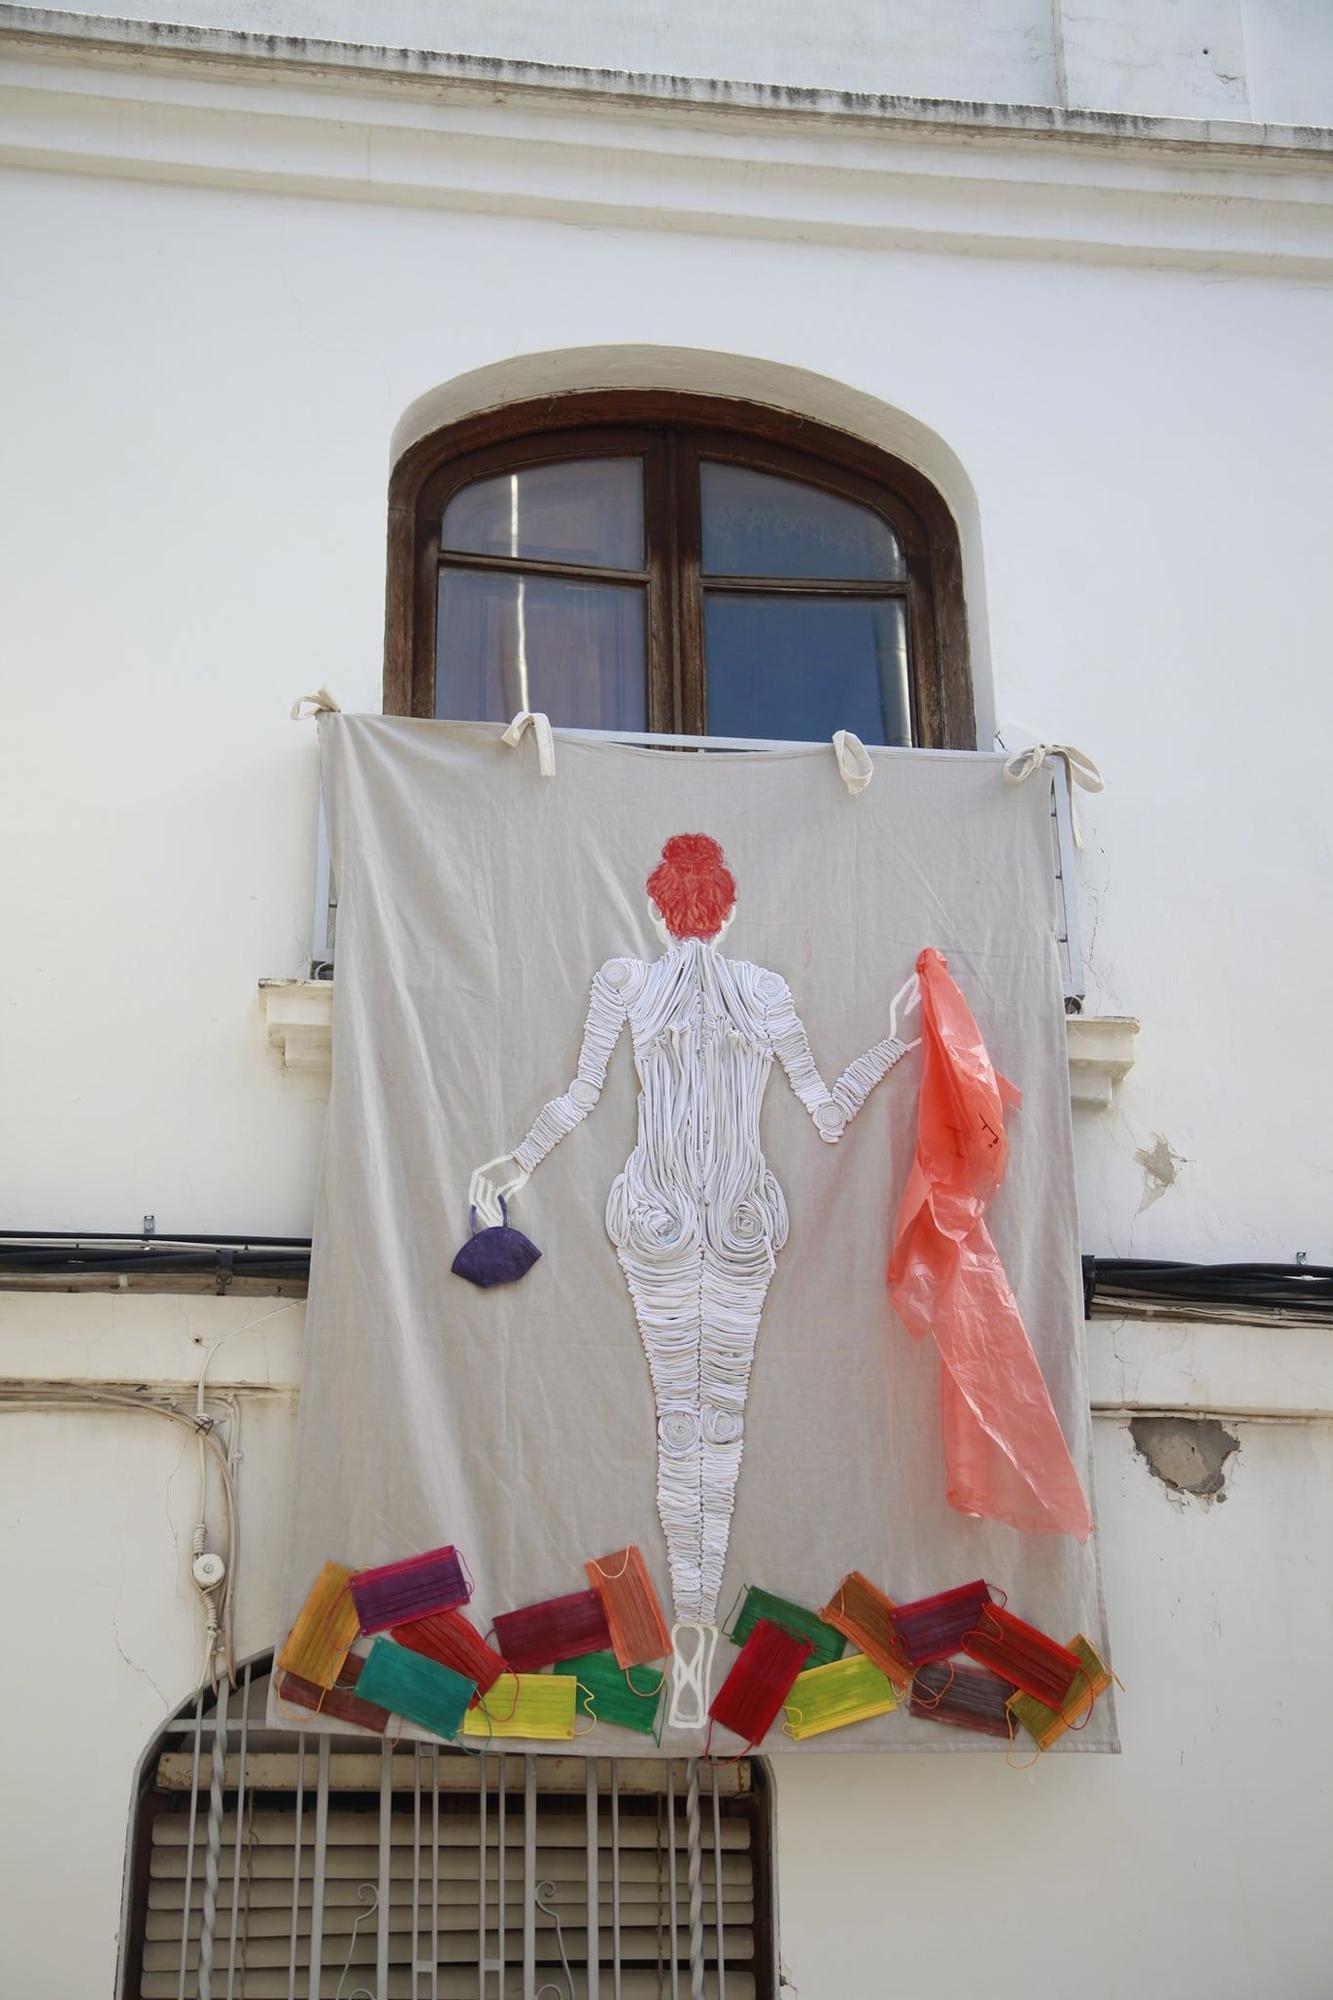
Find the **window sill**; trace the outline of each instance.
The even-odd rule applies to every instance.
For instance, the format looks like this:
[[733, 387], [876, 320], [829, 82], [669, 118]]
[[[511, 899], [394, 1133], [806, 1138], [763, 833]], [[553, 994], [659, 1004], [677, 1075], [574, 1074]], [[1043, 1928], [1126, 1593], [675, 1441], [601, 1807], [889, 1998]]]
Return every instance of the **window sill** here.
[[[280, 1055], [284, 1069], [292, 1072], [327, 1077], [331, 1074], [334, 982], [291, 979], [268, 979], [258, 982], [269, 1046]], [[1131, 1017], [1072, 1016], [1067, 1019], [1071, 1100], [1075, 1108], [1106, 1109], [1111, 1105], [1116, 1085], [1132, 1066], [1139, 1023]]]

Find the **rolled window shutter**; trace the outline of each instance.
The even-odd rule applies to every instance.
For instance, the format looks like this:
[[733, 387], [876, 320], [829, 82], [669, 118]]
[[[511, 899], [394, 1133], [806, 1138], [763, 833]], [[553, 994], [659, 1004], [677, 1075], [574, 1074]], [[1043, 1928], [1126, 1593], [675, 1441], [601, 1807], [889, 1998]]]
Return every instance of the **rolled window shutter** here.
[[[361, 1734], [330, 1738], [322, 1799], [316, 1738], [263, 1727], [267, 1677], [255, 1670], [218, 1731], [217, 1714], [191, 1708], [166, 1731], [145, 1797], [121, 1995], [163, 2000], [197, 1996], [212, 1847], [216, 1872], [210, 1987], [215, 2000], [309, 2000], [312, 1932], [320, 1933], [318, 1995], [370, 1993], [378, 2000], [524, 2000], [544, 1986], [600, 2000], [657, 2000], [671, 1991], [674, 1862], [674, 1957], [679, 1991], [689, 1992], [689, 1863], [683, 1764], [674, 1765], [671, 1802], [663, 1763], [633, 1758], [595, 1761], [597, 1952], [590, 1954], [588, 1765], [570, 1757], [470, 1756], [439, 1746], [381, 1743]], [[773, 1993], [772, 1886], [765, 1878], [767, 1784], [749, 1760], [716, 1773], [703, 1767], [701, 1865], [707, 1994], [747, 2000]], [[388, 1755], [388, 1923], [380, 1921], [382, 1779]], [[222, 1811], [210, 1827], [214, 1744], [221, 1740]], [[533, 1923], [531, 1981], [525, 1985], [525, 1925], [530, 1896]], [[382, 1942], [387, 1945], [388, 1984], [376, 1984]], [[315, 1885], [322, 1828], [322, 1880]]]

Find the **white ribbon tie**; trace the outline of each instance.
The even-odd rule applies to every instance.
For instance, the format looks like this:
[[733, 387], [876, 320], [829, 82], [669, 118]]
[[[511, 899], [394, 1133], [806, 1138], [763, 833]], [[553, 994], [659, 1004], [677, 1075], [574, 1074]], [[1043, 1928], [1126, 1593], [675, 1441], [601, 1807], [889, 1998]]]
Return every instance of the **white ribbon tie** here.
[[299, 721], [316, 717], [321, 713], [341, 713], [340, 705], [326, 687], [320, 687], [316, 692], [299, 697], [293, 704], [291, 710], [291, 719]]
[[506, 746], [517, 748], [530, 728], [537, 744], [540, 777], [547, 779], [553, 777], [555, 765], [554, 739], [551, 725], [545, 713], [524, 710], [515, 716], [503, 734], [502, 741]]
[[1084, 845], [1075, 800], [1076, 787], [1094, 795], [1104, 790], [1104, 780], [1096, 763], [1085, 753], [1072, 745], [1037, 743], [1012, 755], [1004, 765], [1005, 782], [1016, 785], [1023, 783], [1044, 766], [1047, 759], [1057, 759], [1064, 765], [1069, 786], [1071, 826], [1076, 846], [1081, 850]]
[[831, 737], [832, 745], [837, 761], [840, 775], [850, 795], [857, 796], [870, 784], [874, 770], [870, 755], [860, 738], [849, 730], [839, 730]]

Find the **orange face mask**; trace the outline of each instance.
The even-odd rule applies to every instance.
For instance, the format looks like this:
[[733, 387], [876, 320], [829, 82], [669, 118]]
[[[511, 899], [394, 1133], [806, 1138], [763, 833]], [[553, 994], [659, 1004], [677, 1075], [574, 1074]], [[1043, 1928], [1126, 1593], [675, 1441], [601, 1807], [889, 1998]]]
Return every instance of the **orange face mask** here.
[[1090, 1511], [1017, 1305], [983, 1218], [1004, 1177], [1008, 1154], [1003, 1111], [1022, 1103], [1018, 1091], [994, 1070], [979, 1029], [940, 952], [928, 947], [917, 959], [922, 1009], [922, 1065], [916, 1156], [898, 1214], [888, 1279], [894, 1309], [914, 1338], [933, 1335], [942, 1360], [941, 1413], [950, 1505], [967, 1514], [996, 1519], [1023, 1530], [1068, 1533], [1084, 1541], [1092, 1534]]

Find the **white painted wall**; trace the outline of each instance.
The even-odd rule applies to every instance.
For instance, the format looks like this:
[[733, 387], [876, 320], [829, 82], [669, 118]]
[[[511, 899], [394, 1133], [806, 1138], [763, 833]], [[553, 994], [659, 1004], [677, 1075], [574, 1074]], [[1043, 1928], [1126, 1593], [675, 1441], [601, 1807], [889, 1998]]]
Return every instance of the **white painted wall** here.
[[[1324, 1667], [1333, 1646], [1333, 1537], [1306, 1524], [1333, 1477], [1333, 1351], [1322, 1334], [1097, 1323], [1091, 1328], [1099, 1487], [1125, 1749], [1119, 1758], [1050, 1758], [1022, 1773], [997, 1756], [794, 1759], [777, 1761], [782, 1952], [802, 2000], [891, 1990], [903, 2000], [958, 2000], [981, 1989], [1001, 2000], [1077, 1988], [1097, 2000], [1124, 2000], [1150, 1963], [1155, 1981], [1187, 2000], [1324, 1999], [1333, 1922], [1319, 1887], [1326, 1858], [1333, 1743], [1322, 1723]], [[25, 1636], [0, 1654], [0, 1712], [25, 1722], [5, 1733], [6, 1794], [36, 1807], [0, 1815], [0, 1864], [9, 1912], [0, 1939], [0, 1990], [39, 2000], [109, 1994], [120, 1905], [126, 1810], [136, 1763], [155, 1727], [192, 1688], [201, 1629], [187, 1577], [198, 1488], [192, 1441], [156, 1416], [0, 1414], [0, 1574]], [[209, 1388], [243, 1402], [243, 1571], [237, 1638], [243, 1655], [271, 1644], [303, 1307], [274, 1312], [276, 1301], [89, 1296], [28, 1299], [0, 1295], [0, 1347], [8, 1374], [28, 1379], [57, 1373], [103, 1383], [141, 1376], [191, 1389], [210, 1347]], [[1219, 1405], [1265, 1402], [1287, 1417], [1322, 1409], [1324, 1421], [1239, 1422], [1225, 1505], [1173, 1499], [1147, 1472], [1112, 1404], [1187, 1399]], [[52, 1786], [77, 1786], [78, 1809], [54, 1815]], [[71, 1881], [82, 1898], [78, 1928], [63, 1923]]]
[[265, 35], [379, 44], [611, 70], [750, 80], [774, 85], [1019, 104], [1062, 105], [1145, 116], [1216, 117], [1318, 124], [1333, 120], [1333, 16], [1323, 0], [1073, 0], [847, 0], [835, 7], [812, 7], [795, 0], [662, 0], [630, 6], [618, 0], [584, 0], [575, 8], [555, 8], [536, 0], [384, 0], [372, 8], [349, 0], [101, 0], [75, 10], [80, 14], [188, 24]]
[[[921, 139], [328, 86], [98, 68], [0, 53], [6, 477], [0, 495], [5, 632], [3, 976], [4, 1227], [89, 1228], [307, 1230], [323, 1093], [282, 1071], [264, 1045], [254, 982], [300, 971], [307, 952], [315, 746], [286, 716], [293, 695], [326, 681], [349, 708], [378, 704], [389, 449], [423, 398], [454, 412], [528, 389], [632, 381], [746, 391], [907, 450], [937, 478], [961, 520], [983, 710], [1097, 755], [1109, 789], [1084, 807], [1093, 1007], [1141, 1015], [1140, 1054], [1112, 1113], [1079, 1119], [1085, 1247], [1166, 1257], [1332, 1257], [1327, 1107], [1318, 1083], [1329, 971], [1326, 669], [1333, 619], [1325, 530], [1333, 248], [1326, 170], [1316, 162]], [[1331, 1548], [1319, 1496], [1332, 1471], [1328, 1425], [1244, 1423], [1225, 1507], [1173, 1506], [1109, 1413], [1098, 1429], [1109, 1582], [1126, 1754], [1015, 1773], [987, 1758], [805, 1764], [780, 1776], [785, 1953], [804, 2000], [875, 1990], [1015, 1996], [1074, 1983], [1093, 2000], [1121, 2000], [1149, 1966], [1181, 1996], [1315, 1998], [1327, 1989], [1325, 1674]], [[0, 1709], [30, 1812], [0, 1822], [0, 1867], [13, 1913], [0, 1932], [0, 1987], [36, 2000], [109, 1991], [130, 1774], [147, 1735], [190, 1685], [197, 1635], [181, 1560], [194, 1510], [192, 1449], [154, 1418], [1, 1415], [5, 1598], [24, 1635], [0, 1658]], [[205, 1341], [272, 1303], [0, 1297], [0, 1375], [190, 1383]], [[1095, 1327], [1100, 1400], [1329, 1414], [1323, 1333], [1140, 1336]], [[257, 1650], [270, 1635], [297, 1312], [221, 1350], [216, 1381], [245, 1393], [243, 1632]], [[88, 1913], [76, 1936], [56, 1931], [47, 1874], [57, 1841]], [[1164, 1137], [1180, 1163], [1176, 1183], [1148, 1206], [1138, 1153]], [[80, 1789], [76, 1831], [49, 1806], [51, 1776]], [[945, 1945], [960, 1970], [943, 1989], [930, 1968]]]
[[[379, 703], [385, 484], [394, 422], [423, 389], [512, 352], [606, 346], [757, 357], [740, 375], [759, 392], [803, 369], [908, 412], [950, 447], [971, 485], [985, 549], [972, 574], [976, 623], [987, 623], [997, 717], [1088, 748], [1103, 763], [1109, 789], [1083, 808], [1093, 1005], [1146, 1023], [1116, 1117], [1090, 1132], [1081, 1156], [1087, 1244], [1116, 1254], [1317, 1256], [1329, 1248], [1327, 1109], [1306, 1078], [1322, 1040], [1327, 844], [1318, 661], [1333, 623], [1333, 584], [1323, 552], [1333, 310], [1327, 291], [1253, 276], [912, 254], [643, 233], [609, 236], [510, 216], [447, 215], [51, 176], [8, 179], [8, 379], [28, 385], [9, 417], [3, 523], [14, 666], [5, 807], [31, 860], [5, 884], [14, 1024], [4, 1057], [9, 1116], [39, 1142], [8, 1162], [10, 1226], [135, 1227], [145, 1209], [175, 1229], [308, 1228], [320, 1098], [274, 1067], [256, 1025], [255, 980], [300, 971], [307, 949], [315, 744], [286, 718], [292, 696], [326, 681], [346, 707]], [[1184, 1163], [1172, 1197], [1140, 1213], [1137, 1152], [1162, 1133]], [[1299, 1082], [1283, 1095], [1281, 1161], [1256, 1173], [1283, 1051]], [[1274, 955], [1295, 944], [1301, 972], [1280, 988], [1280, 1049], [1254, 1058], [1274, 1019]]]

